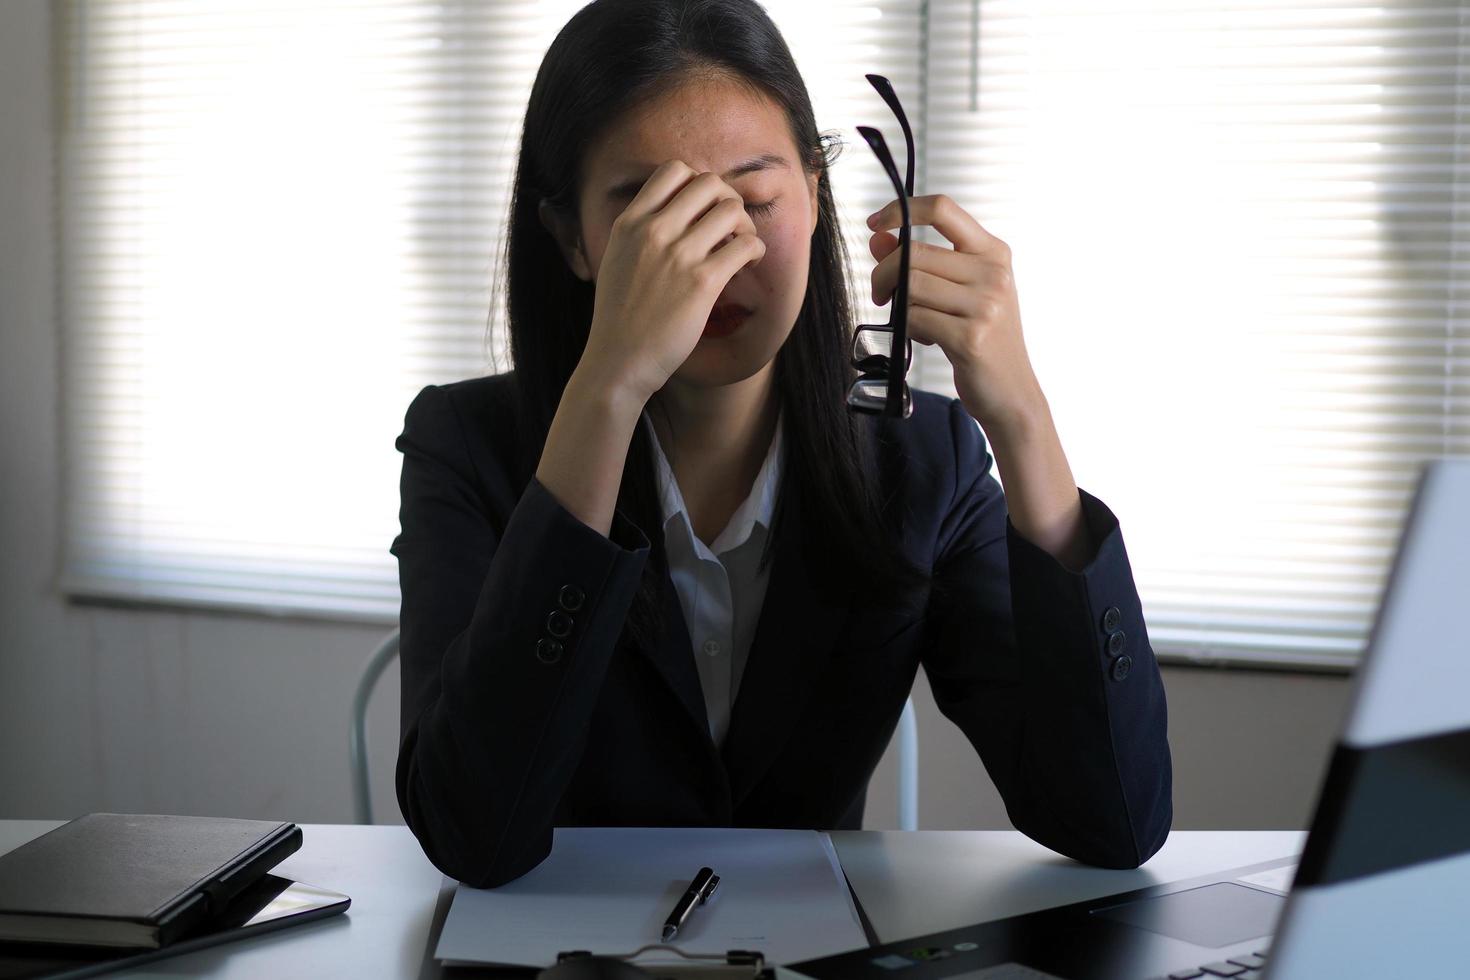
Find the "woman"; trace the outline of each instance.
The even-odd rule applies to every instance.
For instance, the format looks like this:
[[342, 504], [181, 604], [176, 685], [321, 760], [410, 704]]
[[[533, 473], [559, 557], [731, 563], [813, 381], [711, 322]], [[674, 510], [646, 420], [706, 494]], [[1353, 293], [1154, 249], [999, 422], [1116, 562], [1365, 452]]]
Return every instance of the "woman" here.
[[[1164, 697], [1120, 531], [1108, 507], [1076, 487], [1024, 348], [1007, 247], [943, 195], [911, 198], [911, 222], [933, 224], [955, 248], [912, 244], [909, 331], [915, 342], [937, 345], [953, 365], [958, 399], [916, 390], [910, 419], [855, 414], [845, 405], [852, 326], [842, 246], [828, 176], [831, 144], [817, 133], [805, 86], [778, 31], [754, 0], [597, 0], [572, 17], [545, 54], [528, 103], [513, 199], [508, 255], [512, 372], [423, 389], [408, 409], [402, 436], [401, 532], [393, 544], [402, 583], [402, 732], [396, 786], [404, 818], [441, 871], [476, 887], [492, 887], [524, 875], [549, 853], [555, 825], [860, 827], [867, 786], [922, 662], [941, 710], [970, 738], [1019, 829], [1060, 853], [1106, 867], [1136, 867], [1162, 845], [1173, 815]], [[897, 201], [873, 216], [874, 298], [885, 302], [896, 286]]]

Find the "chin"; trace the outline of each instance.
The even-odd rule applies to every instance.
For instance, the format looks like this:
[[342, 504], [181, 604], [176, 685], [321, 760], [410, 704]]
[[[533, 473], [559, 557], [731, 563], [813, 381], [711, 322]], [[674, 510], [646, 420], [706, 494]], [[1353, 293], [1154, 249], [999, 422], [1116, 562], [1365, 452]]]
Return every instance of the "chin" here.
[[746, 357], [712, 355], [708, 352], [697, 349], [676, 372], [671, 379], [685, 385], [702, 388], [721, 387], [745, 381], [760, 372], [766, 363], [755, 363]]
[[[671, 379], [692, 386], [709, 388], [726, 386], [747, 380], [769, 367], [789, 334], [789, 328], [778, 337], [765, 336], [743, 329], [727, 337], [700, 342]], [[747, 328], [756, 325], [753, 318], [743, 326]]]

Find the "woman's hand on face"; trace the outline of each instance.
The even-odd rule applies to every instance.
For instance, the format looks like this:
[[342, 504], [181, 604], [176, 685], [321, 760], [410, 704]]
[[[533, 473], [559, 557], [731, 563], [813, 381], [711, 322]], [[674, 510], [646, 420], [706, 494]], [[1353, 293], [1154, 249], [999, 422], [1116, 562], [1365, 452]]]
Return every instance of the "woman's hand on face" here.
[[744, 265], [758, 263], [766, 249], [739, 193], [715, 173], [698, 172], [678, 159], [662, 163], [612, 223], [610, 236], [596, 276], [594, 311], [586, 352], [645, 402], [687, 359], [700, 340], [711, 310], [727, 283]]
[[[908, 333], [916, 343], [939, 345], [952, 365], [956, 392], [966, 409], [988, 432], [1026, 417], [1045, 401], [1024, 345], [1009, 245], [990, 233], [952, 199], [942, 194], [909, 198], [911, 226], [930, 225], [955, 246], [951, 248], [910, 240]], [[878, 263], [872, 274], [874, 303], [887, 303], [896, 289], [900, 255], [898, 234], [887, 230], [901, 227], [902, 214], [896, 199], [869, 217], [868, 224], [874, 233], [869, 246]]]

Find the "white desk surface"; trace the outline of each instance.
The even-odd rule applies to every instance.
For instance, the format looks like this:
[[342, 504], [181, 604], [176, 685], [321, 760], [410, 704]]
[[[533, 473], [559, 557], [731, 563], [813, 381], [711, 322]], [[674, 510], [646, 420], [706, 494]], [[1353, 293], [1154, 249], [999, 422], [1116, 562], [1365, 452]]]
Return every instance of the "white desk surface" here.
[[[1064, 858], [1013, 831], [833, 831], [831, 835], [845, 871], [882, 942], [1297, 854], [1305, 841], [1303, 831], [1177, 831], [1144, 867], [1129, 872], [1091, 868]], [[278, 874], [348, 894], [353, 902], [345, 914], [264, 936], [166, 959], [118, 976], [247, 978], [274, 977], [440, 977], [430, 944], [447, 909], [454, 883], [433, 867], [406, 826], [303, 825], [303, 847], [275, 869]], [[0, 854], [58, 826], [64, 821], [0, 820]]]

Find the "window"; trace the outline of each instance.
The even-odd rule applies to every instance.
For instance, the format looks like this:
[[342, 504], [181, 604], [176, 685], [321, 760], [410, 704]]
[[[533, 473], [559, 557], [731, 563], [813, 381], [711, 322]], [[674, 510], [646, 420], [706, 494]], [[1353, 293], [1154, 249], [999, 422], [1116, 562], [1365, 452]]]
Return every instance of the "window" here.
[[[1420, 460], [1470, 452], [1470, 351], [1459, 286], [1465, 31], [1456, 5], [1078, 0], [849, 0], [818, 6], [768, 1], [811, 88], [819, 128], [845, 139], [832, 179], [854, 263], [854, 299], [861, 320], [887, 317], [869, 302], [866, 217], [892, 194], [854, 125], [875, 124], [898, 146], [895, 123], [862, 74], [887, 74], [909, 111], [920, 144], [916, 193], [947, 193], [1013, 248], [1027, 344], [1079, 483], [1107, 501], [1121, 519], [1155, 647], [1164, 658], [1330, 668], [1350, 666], [1363, 646]], [[59, 157], [69, 486], [65, 589], [77, 594], [392, 622], [399, 607], [389, 546], [397, 527], [398, 434], [407, 403], [422, 385], [507, 369], [498, 268], [521, 117], [540, 55], [580, 2], [314, 2], [74, 0], [57, 7], [63, 65]], [[915, 383], [952, 393], [950, 368], [938, 350], [916, 345]], [[944, 243], [932, 229], [916, 227], [916, 240]]]

